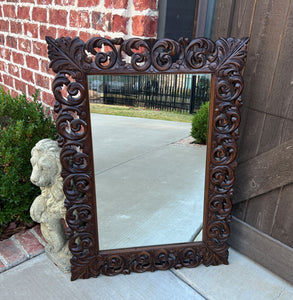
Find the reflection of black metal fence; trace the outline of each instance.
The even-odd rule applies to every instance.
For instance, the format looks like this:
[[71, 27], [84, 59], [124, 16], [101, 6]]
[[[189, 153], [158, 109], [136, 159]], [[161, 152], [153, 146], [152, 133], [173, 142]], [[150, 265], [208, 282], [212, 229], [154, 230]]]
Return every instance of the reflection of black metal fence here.
[[147, 107], [167, 110], [186, 111], [193, 113], [204, 103], [209, 100], [210, 82], [210, 77], [205, 75], [178, 74], [174, 75], [160, 74], [156, 75], [109, 75], [89, 76], [90, 100], [106, 104], [110, 104]]

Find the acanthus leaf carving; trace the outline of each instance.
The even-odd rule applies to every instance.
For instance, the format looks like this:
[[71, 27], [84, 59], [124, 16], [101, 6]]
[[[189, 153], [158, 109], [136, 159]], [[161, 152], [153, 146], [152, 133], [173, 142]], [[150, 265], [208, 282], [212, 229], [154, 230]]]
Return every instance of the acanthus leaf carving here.
[[240, 72], [244, 66], [246, 58], [247, 45], [249, 38], [238, 39], [230, 38], [227, 39], [221, 38], [215, 42], [215, 46], [216, 50], [212, 56], [213, 58], [211, 63], [209, 67], [210, 69], [215, 71], [218, 77], [228, 77], [232, 74]]
[[55, 73], [65, 70], [75, 78], [77, 79], [81, 78], [82, 71], [89, 68], [90, 61], [84, 53], [83, 48], [84, 43], [81, 39], [77, 37], [73, 39], [67, 37], [63, 37], [59, 39], [53, 39], [52, 37], [46, 36], [45, 38], [48, 45], [48, 56], [51, 61], [49, 67], [52, 68]]

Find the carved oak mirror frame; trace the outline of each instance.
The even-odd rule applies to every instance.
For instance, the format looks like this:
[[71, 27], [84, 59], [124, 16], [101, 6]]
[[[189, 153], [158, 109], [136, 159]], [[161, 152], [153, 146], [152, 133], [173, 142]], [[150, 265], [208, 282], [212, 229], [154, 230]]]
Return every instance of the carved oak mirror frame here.
[[[236, 164], [238, 129], [240, 118], [239, 108], [241, 104], [240, 94], [243, 88], [243, 80], [241, 72], [245, 63], [248, 39], [222, 38], [214, 42], [205, 38], [198, 38], [194, 40], [181, 39], [177, 41], [168, 39], [156, 40], [145, 40], [134, 38], [128, 40], [94, 37], [85, 43], [79, 38], [72, 39], [67, 37], [58, 39], [46, 37], [51, 68], [57, 74], [53, 83], [53, 91], [56, 101], [54, 109], [57, 114], [56, 124], [59, 134], [58, 140], [61, 150], [62, 175], [64, 179], [65, 205], [67, 209], [66, 219], [68, 226], [69, 247], [72, 254], [71, 265], [72, 279], [96, 277], [100, 274], [111, 275], [160, 270], [166, 270], [171, 268], [194, 267], [203, 264], [207, 266], [211, 265], [228, 264], [228, 247], [226, 241], [230, 234], [229, 223], [231, 219], [231, 198], [233, 194], [234, 173]], [[95, 186], [87, 75], [110, 74], [157, 74], [155, 73], [174, 74], [212, 74], [208, 143], [206, 169], [203, 229], [203, 238], [201, 242], [195, 242], [99, 251], [96, 206]], [[64, 97], [64, 87], [67, 93]]]

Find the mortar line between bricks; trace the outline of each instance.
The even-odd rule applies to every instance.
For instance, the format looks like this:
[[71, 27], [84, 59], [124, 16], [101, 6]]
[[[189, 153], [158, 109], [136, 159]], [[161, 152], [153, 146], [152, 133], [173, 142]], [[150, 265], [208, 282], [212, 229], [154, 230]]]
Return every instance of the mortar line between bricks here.
[[12, 235], [11, 240], [13, 240], [18, 249], [23, 253], [21, 254], [24, 254], [28, 260], [30, 258], [30, 254], [26, 251], [20, 242], [13, 236]]
[[1, 254], [1, 251], [0, 254], [0, 259], [2, 263], [3, 263], [6, 268], [10, 265], [8, 263], [5, 259]]
[[46, 243], [44, 241], [37, 233], [34, 229], [35, 228], [31, 228], [30, 231], [33, 235], [40, 243], [42, 245], [45, 247]]

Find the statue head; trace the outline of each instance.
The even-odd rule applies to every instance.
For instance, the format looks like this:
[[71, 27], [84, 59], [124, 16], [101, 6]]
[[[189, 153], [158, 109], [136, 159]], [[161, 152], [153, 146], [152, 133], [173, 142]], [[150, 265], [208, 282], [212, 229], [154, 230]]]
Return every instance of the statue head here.
[[31, 163], [33, 168], [30, 180], [34, 184], [40, 187], [52, 186], [60, 176], [61, 171], [60, 154], [61, 149], [58, 146], [57, 142], [49, 139], [43, 139], [38, 142], [31, 151]]

